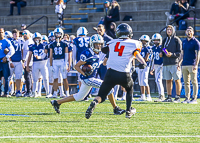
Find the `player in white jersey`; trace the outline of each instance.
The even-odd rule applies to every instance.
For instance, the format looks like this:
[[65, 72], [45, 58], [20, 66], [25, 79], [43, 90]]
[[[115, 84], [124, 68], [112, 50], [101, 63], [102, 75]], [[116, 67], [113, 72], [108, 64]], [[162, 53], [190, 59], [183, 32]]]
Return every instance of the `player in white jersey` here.
[[145, 68], [146, 64], [146, 63], [140, 54], [141, 47], [141, 43], [139, 41], [131, 39], [132, 35], [132, 29], [128, 24], [124, 23], [122, 23], [117, 27], [116, 32], [116, 36], [118, 39], [111, 40], [111, 41], [107, 43], [108, 45], [106, 48], [102, 49], [102, 52], [107, 53], [109, 50], [109, 55], [107, 63], [107, 67], [108, 69], [103, 82], [101, 86], [97, 97], [92, 101], [85, 114], [85, 118], [89, 119], [92, 114], [93, 111], [98, 103], [104, 102], [106, 97], [109, 92], [114, 86], [118, 84], [122, 86], [126, 89], [127, 93], [126, 100], [126, 118], [129, 118], [136, 113], [136, 109], [131, 107], [132, 102], [133, 90], [133, 81], [130, 74], [131, 63], [134, 57], [134, 56], [143, 64], [143, 68]]
[[[41, 43], [42, 37], [40, 33], [37, 32], [33, 34], [33, 37], [32, 37], [35, 44], [29, 46], [29, 55], [28, 59], [27, 64], [29, 64], [32, 56], [33, 56], [33, 89], [33, 93], [32, 97], [36, 97], [41, 96], [36, 92], [37, 88], [38, 80], [40, 74], [42, 75], [44, 83], [44, 85], [46, 92], [46, 96], [49, 96], [49, 90], [48, 75], [47, 62], [47, 58], [43, 44]], [[28, 66], [26, 70], [29, 72], [29, 68]]]
[[156, 33], [152, 36], [152, 40], [154, 44], [154, 46], [152, 48], [154, 57], [153, 59], [152, 66], [150, 74], [153, 75], [154, 70], [155, 72], [155, 79], [157, 86], [159, 94], [159, 98], [156, 100], [153, 101], [156, 102], [161, 102], [165, 100], [164, 89], [162, 81], [163, 77], [162, 75], [163, 63], [163, 58], [159, 56], [160, 51], [162, 43], [162, 36], [160, 34]]

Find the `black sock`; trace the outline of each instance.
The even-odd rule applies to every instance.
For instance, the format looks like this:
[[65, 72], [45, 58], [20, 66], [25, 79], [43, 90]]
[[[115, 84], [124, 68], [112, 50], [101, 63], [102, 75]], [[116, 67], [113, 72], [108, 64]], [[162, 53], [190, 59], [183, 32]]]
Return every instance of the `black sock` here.
[[94, 99], [93, 101], [95, 101], [98, 105], [98, 100]]
[[172, 95], [168, 95], [168, 98], [172, 98]]
[[176, 98], [180, 98], [180, 95], [176, 95], [175, 99]]
[[132, 98], [132, 94], [127, 92], [126, 99], [126, 110], [129, 111], [131, 110]]

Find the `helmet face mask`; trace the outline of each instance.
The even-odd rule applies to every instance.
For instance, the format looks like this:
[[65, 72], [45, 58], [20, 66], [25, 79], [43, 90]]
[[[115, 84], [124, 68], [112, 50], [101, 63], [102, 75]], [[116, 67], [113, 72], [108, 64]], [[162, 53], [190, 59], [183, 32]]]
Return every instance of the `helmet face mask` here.
[[42, 39], [42, 37], [40, 33], [36, 32], [35, 32], [32, 37], [33, 40], [37, 46], [41, 43]]
[[54, 35], [56, 39], [62, 39], [64, 35], [64, 33], [62, 29], [60, 28], [56, 28], [54, 31]]
[[152, 40], [155, 45], [158, 46], [162, 44], [162, 37], [159, 33], [155, 33], [152, 37]]
[[90, 47], [94, 52], [98, 54], [100, 51], [101, 53], [101, 48], [103, 47], [104, 43], [104, 41], [101, 35], [97, 34], [93, 35], [92, 35], [90, 39]]

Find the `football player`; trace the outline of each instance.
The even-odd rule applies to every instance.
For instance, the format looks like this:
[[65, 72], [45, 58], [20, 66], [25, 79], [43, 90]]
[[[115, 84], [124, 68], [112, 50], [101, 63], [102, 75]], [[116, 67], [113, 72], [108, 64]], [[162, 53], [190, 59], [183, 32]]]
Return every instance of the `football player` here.
[[[41, 96], [36, 91], [38, 86], [37, 86], [40, 73], [41, 74], [43, 78], [45, 90], [46, 90], [46, 96], [49, 96], [50, 93], [49, 92], [48, 74], [47, 63], [47, 57], [45, 52], [43, 51], [45, 50], [43, 45], [42, 42], [42, 37], [40, 33], [36, 32], [37, 33], [34, 33], [32, 37], [34, 42], [34, 44], [29, 46], [29, 55], [27, 63], [27, 65], [29, 65], [30, 61], [33, 55], [33, 58], [33, 89], [33, 93], [31, 97], [36, 97], [34, 98]], [[27, 69], [26, 69], [29, 73], [29, 66], [27, 66]]]
[[[4, 93], [5, 94], [0, 97], [4, 97], [10, 97], [10, 96], [8, 92], [8, 88], [9, 84], [8, 85], [9, 80], [8, 82], [8, 77], [10, 76], [10, 72], [9, 65], [12, 67], [13, 67], [13, 63], [11, 61], [10, 57], [12, 57], [12, 56], [15, 52], [15, 50], [10, 41], [4, 38], [5, 32], [4, 34], [4, 29], [2, 28], [0, 28], [0, 80], [3, 76], [5, 80]], [[1, 92], [0, 94], [1, 96]]]
[[[79, 101], [85, 98], [90, 91], [92, 87], [99, 88], [101, 85], [103, 81], [100, 79], [95, 78], [99, 65], [99, 51], [100, 53], [102, 46], [103, 48], [104, 41], [102, 37], [98, 34], [94, 34], [96, 35], [91, 36], [90, 43], [90, 48], [82, 52], [80, 59], [76, 65], [75, 64], [75, 69], [81, 74], [80, 77], [82, 84], [78, 93], [60, 100], [56, 101], [57, 100], [52, 100], [51, 103], [57, 113], [61, 113], [60, 112], [59, 108], [62, 103], [74, 101]], [[113, 94], [113, 90], [111, 88], [110, 91], [108, 93], [108, 97], [114, 109], [114, 114], [118, 114], [119, 115], [124, 113], [126, 111], [121, 109], [116, 105]], [[92, 70], [91, 71], [83, 72], [84, 71], [80, 67], [84, 65], [90, 65], [92, 66]]]
[[50, 67], [53, 73], [54, 81], [54, 88], [53, 86], [54, 92], [52, 98], [57, 98], [58, 80], [61, 72], [62, 76], [66, 93], [66, 96], [69, 96], [69, 88], [67, 78], [67, 72], [69, 72], [71, 65], [71, 63], [68, 63], [68, 59], [69, 55], [68, 50], [68, 45], [67, 43], [62, 41], [62, 40], [64, 33], [62, 29], [60, 28], [56, 28], [54, 31], [54, 35], [56, 39], [52, 44], [50, 44]]
[[154, 57], [153, 60], [152, 68], [151, 69], [150, 74], [153, 75], [154, 70], [155, 72], [155, 79], [157, 86], [159, 94], [159, 98], [153, 102], [161, 102], [165, 100], [164, 89], [162, 81], [162, 76], [163, 78], [162, 74], [163, 62], [163, 58], [159, 56], [160, 50], [161, 50], [162, 40], [162, 36], [160, 34], [156, 33], [152, 36], [152, 40], [154, 45], [152, 48]]
[[[141, 55], [144, 59], [146, 63], [147, 61], [147, 67], [143, 69], [143, 68], [139, 67], [141, 66], [139, 64], [138, 77], [139, 83], [141, 90], [141, 96], [140, 98], [135, 100], [136, 101], [152, 101], [152, 99], [150, 93], [150, 89], [148, 83], [148, 78], [150, 67], [151, 61], [150, 57], [151, 59], [150, 53], [151, 55], [151, 49], [149, 45], [150, 39], [148, 35], [142, 35], [139, 40], [142, 42], [142, 46], [143, 46], [141, 51]], [[147, 94], [147, 98], [145, 95], [145, 88], [146, 90]]]
[[[13, 29], [12, 33], [13, 37], [13, 40], [12, 38], [11, 42], [15, 50], [15, 54], [11, 57], [11, 61], [13, 62], [14, 68], [11, 68], [10, 66], [11, 78], [9, 79], [13, 79], [14, 74], [15, 74], [16, 84], [17, 93], [16, 91], [16, 97], [21, 97], [22, 95], [21, 90], [20, 92], [21, 80], [23, 72], [22, 59], [22, 48], [24, 41], [25, 40], [19, 39], [19, 31], [17, 29]], [[14, 83], [11, 85], [13, 86], [12, 89], [14, 89]]]
[[[88, 32], [86, 28], [84, 27], [79, 27], [77, 31], [77, 38], [74, 39], [73, 42], [76, 47], [76, 61], [78, 62], [80, 60], [80, 56], [82, 52], [89, 48], [89, 45], [90, 37], [87, 37]], [[81, 87], [81, 83], [79, 78], [79, 88]], [[80, 74], [77, 76], [80, 77]]]
[[128, 24], [124, 23], [122, 23], [117, 27], [116, 32], [116, 37], [119, 39], [114, 39], [107, 43], [109, 45], [103, 49], [102, 48], [102, 52], [107, 53], [109, 50], [109, 55], [107, 63], [107, 67], [108, 69], [103, 82], [101, 86], [97, 97], [92, 101], [85, 114], [85, 118], [89, 119], [97, 104], [105, 101], [105, 99], [107, 95], [114, 86], [118, 84], [122, 86], [126, 89], [127, 93], [126, 98], [126, 118], [129, 118], [136, 113], [136, 109], [131, 107], [133, 92], [133, 81], [130, 74], [131, 63], [134, 57], [135, 56], [141, 63], [144, 69], [146, 65], [146, 63], [139, 53], [141, 49], [141, 45], [140, 41], [134, 40], [131, 39], [132, 35], [132, 29]]
[[11, 41], [13, 37], [13, 36], [12, 32], [8, 31], [5, 31], [5, 36], [4, 37], [9, 40]]

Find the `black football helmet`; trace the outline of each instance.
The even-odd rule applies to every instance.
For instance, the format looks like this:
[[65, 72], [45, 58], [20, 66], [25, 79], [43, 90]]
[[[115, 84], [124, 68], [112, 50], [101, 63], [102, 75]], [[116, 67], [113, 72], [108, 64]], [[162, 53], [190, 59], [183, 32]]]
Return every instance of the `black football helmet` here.
[[116, 30], [116, 33], [115, 34], [117, 38], [123, 38], [121, 39], [126, 38], [132, 38], [133, 34], [132, 32], [132, 28], [126, 23], [123, 23], [119, 25], [118, 26]]

